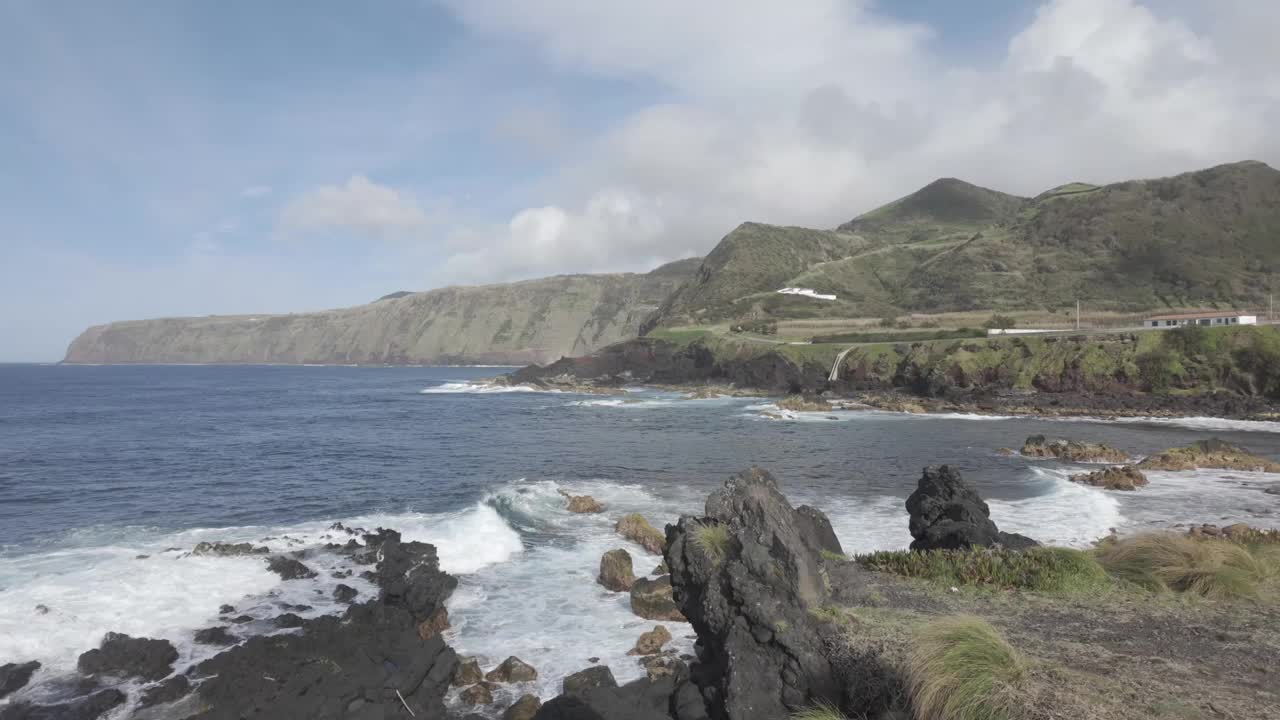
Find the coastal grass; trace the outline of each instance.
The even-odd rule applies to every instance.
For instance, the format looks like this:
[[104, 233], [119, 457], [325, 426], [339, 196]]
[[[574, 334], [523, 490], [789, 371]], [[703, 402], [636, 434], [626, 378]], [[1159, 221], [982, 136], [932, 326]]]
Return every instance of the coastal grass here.
[[994, 627], [982, 619], [970, 616], [950, 616], [931, 621], [916, 633], [907, 660], [906, 673], [911, 701], [917, 720], [1011, 720], [1022, 703], [1028, 672], [1028, 661], [1004, 639]]
[[790, 715], [791, 720], [849, 720], [836, 707], [828, 703], [820, 702], [820, 703]]
[[1215, 600], [1259, 599], [1262, 587], [1280, 574], [1280, 555], [1270, 546], [1250, 547], [1233, 542], [1214, 539], [1202, 539], [1181, 535], [1151, 533], [1127, 538], [1106, 544], [1099, 552], [1099, 559], [1103, 567], [1115, 577], [1156, 592], [1188, 593]]
[[730, 539], [727, 528], [720, 524], [700, 524], [693, 530], [692, 537], [693, 543], [709, 558], [718, 565], [728, 554]]
[[1058, 547], [1039, 547], [1020, 551], [977, 547], [963, 550], [885, 551], [856, 556], [856, 562], [868, 569], [909, 577], [925, 579], [949, 585], [978, 587], [1005, 590], [1027, 590], [1051, 593], [1082, 593], [1097, 590], [1111, 584], [1107, 574], [1092, 552]]

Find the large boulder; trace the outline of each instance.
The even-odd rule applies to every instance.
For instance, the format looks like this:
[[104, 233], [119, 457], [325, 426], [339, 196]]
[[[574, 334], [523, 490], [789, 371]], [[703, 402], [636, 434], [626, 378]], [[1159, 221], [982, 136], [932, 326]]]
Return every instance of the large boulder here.
[[534, 667], [514, 656], [510, 656], [499, 665], [485, 675], [486, 681], [505, 683], [528, 682], [538, 679], [538, 672]]
[[626, 654], [644, 656], [655, 655], [661, 652], [663, 646], [673, 638], [666, 626], [658, 625], [652, 630], [641, 634], [636, 643], [635, 647]]
[[635, 580], [631, 555], [624, 549], [616, 549], [605, 552], [601, 557], [599, 574], [597, 580], [601, 585], [614, 592], [625, 592], [630, 590]]
[[579, 696], [593, 689], [603, 687], [617, 687], [617, 682], [608, 666], [601, 665], [588, 668], [565, 677], [562, 681], [562, 691], [564, 695]]
[[402, 542], [398, 532], [383, 530], [364, 536], [364, 556], [378, 560], [370, 576], [380, 589], [376, 598], [350, 606], [342, 617], [328, 616], [305, 620], [298, 633], [255, 637], [195, 667], [193, 677], [207, 678], [197, 688], [204, 711], [195, 717], [199, 720], [290, 720], [392, 718], [404, 717], [435, 718], [445, 717], [444, 696], [457, 667], [457, 657], [439, 634], [423, 640], [417, 627], [436, 614], [456, 587], [457, 580], [440, 570], [435, 546], [418, 542]]
[[505, 710], [502, 716], [502, 720], [532, 720], [542, 705], [540, 698], [536, 695], [526, 694], [517, 699], [514, 703]]
[[23, 663], [8, 663], [0, 666], [0, 699], [26, 686], [35, 672], [42, 666], [37, 660]]
[[818, 621], [814, 614], [829, 598], [821, 551], [839, 549], [823, 529], [830, 525], [817, 510], [797, 511], [782, 495], [774, 478], [765, 470], [753, 468], [730, 479], [707, 499], [704, 518], [683, 517], [669, 529], [667, 558], [676, 602], [698, 634], [697, 659], [689, 672], [700, 693], [680, 688], [671, 702], [688, 713], [704, 712], [713, 718], [783, 718], [822, 703], [840, 704], [843, 686], [855, 681], [841, 676], [826, 652], [836, 631]]
[[684, 621], [684, 617], [674, 600], [672, 584], [670, 576], [663, 576], [655, 579], [641, 578], [635, 580], [631, 587], [630, 598], [631, 610], [640, 617], [651, 620]]
[[209, 645], [216, 645], [227, 646], [236, 644], [239, 640], [236, 636], [228, 632], [228, 628], [224, 626], [216, 626], [197, 631], [194, 635], [193, 639], [196, 644]]
[[[621, 687], [609, 683], [592, 687], [579, 687], [573, 692], [567, 692], [543, 704], [534, 716], [535, 720], [672, 720], [671, 709], [673, 698], [677, 696], [677, 686], [675, 678], [663, 678], [655, 682], [643, 678]], [[706, 715], [676, 714], [678, 720], [701, 720]]]
[[567, 510], [572, 513], [581, 514], [594, 514], [604, 512], [605, 506], [592, 497], [587, 495], [579, 496], [568, 495], [568, 501]]
[[474, 658], [464, 658], [459, 661], [457, 668], [451, 682], [454, 687], [463, 687], [477, 684], [483, 680], [483, 673], [478, 659]]
[[655, 554], [662, 554], [666, 543], [666, 538], [663, 533], [655, 528], [641, 515], [636, 512], [623, 517], [615, 526], [615, 531], [623, 537], [636, 543], [649, 552]]
[[150, 707], [155, 705], [172, 703], [188, 695], [192, 690], [190, 682], [186, 676], [179, 674], [171, 677], [159, 683], [154, 684], [143, 689], [139, 703], [140, 707]]
[[77, 663], [78, 670], [87, 675], [106, 675], [129, 678], [134, 677], [152, 681], [159, 680], [171, 674], [173, 664], [178, 658], [178, 653], [170, 641], [162, 639], [135, 638], [122, 634], [108, 632], [99, 647], [81, 654]]
[[1000, 531], [990, 517], [989, 508], [977, 493], [963, 481], [958, 470], [944, 466], [925, 468], [917, 488], [908, 498], [906, 506], [910, 515], [909, 528], [913, 539], [911, 550], [963, 549], [975, 546], [1000, 546], [1011, 549], [1023, 549], [1039, 545], [1036, 541], [1024, 536]]

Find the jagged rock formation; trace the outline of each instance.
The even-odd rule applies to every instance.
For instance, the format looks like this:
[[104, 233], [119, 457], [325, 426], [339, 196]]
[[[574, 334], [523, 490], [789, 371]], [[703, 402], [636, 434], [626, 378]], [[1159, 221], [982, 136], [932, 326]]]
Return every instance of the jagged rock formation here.
[[647, 274], [574, 275], [479, 287], [455, 287], [401, 295], [394, 293], [371, 304], [345, 309], [285, 315], [219, 316], [117, 322], [88, 329], [70, 344], [65, 363], [162, 363], [509, 364], [550, 361], [563, 356], [587, 353], [637, 334], [641, 322], [696, 268], [697, 259], [667, 264]]
[[1054, 458], [1071, 462], [1090, 462], [1123, 463], [1130, 461], [1129, 454], [1103, 444], [1088, 443], [1071, 440], [1047, 440], [1044, 435], [1035, 435], [1027, 438], [1021, 451], [1024, 456], [1043, 458]]
[[1248, 450], [1216, 438], [1198, 441], [1186, 447], [1170, 449], [1145, 459], [1137, 466], [1143, 469], [1161, 471], [1186, 471], [1204, 468], [1280, 473], [1280, 463], [1255, 455]]
[[1149, 481], [1145, 474], [1132, 465], [1126, 465], [1118, 467], [1111, 467], [1089, 473], [1073, 475], [1069, 477], [1071, 481], [1111, 490], [1133, 491], [1140, 487], [1147, 485]]
[[697, 660], [690, 672], [711, 718], [782, 718], [820, 702], [840, 704], [845, 687], [854, 684], [839, 676], [839, 663], [827, 654], [826, 628], [810, 614], [823, 606], [829, 595], [821, 551], [840, 552], [839, 545], [812, 528], [828, 524], [815, 510], [797, 511], [786, 501], [769, 472], [755, 468], [735, 476], [707, 499], [704, 518], [684, 517], [668, 529], [667, 561], [671, 569], [676, 601], [698, 634]]
[[1021, 549], [1038, 545], [1036, 541], [1024, 536], [1000, 531], [990, 517], [989, 508], [977, 493], [963, 481], [958, 470], [944, 466], [925, 468], [917, 488], [908, 498], [906, 506], [910, 515], [909, 528], [913, 539], [911, 550], [963, 549], [975, 546], [1001, 546], [1012, 549]]

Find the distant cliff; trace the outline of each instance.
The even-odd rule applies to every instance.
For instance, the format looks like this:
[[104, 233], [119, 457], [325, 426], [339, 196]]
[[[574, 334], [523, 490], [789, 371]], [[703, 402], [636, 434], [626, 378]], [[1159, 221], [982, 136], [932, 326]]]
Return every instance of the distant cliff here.
[[160, 363], [505, 364], [543, 363], [569, 355], [582, 355], [635, 335], [643, 319], [696, 270], [699, 260], [686, 260], [668, 264], [646, 274], [567, 275], [514, 283], [472, 287], [452, 287], [412, 294], [395, 293], [368, 305], [329, 311], [283, 315], [217, 316], [116, 322], [87, 329], [69, 345], [64, 363]]

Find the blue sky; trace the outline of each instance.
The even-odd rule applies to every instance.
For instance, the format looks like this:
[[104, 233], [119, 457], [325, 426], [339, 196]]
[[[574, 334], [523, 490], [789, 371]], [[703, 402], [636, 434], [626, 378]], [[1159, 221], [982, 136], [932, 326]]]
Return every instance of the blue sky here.
[[947, 174], [1027, 195], [1074, 178], [1097, 181], [1163, 174], [1249, 157], [1275, 163], [1280, 56], [1262, 29], [1280, 24], [1280, 12], [1267, 0], [1223, 0], [1210, 15], [1198, 3], [1104, 0], [868, 2], [837, 0], [599, 3], [586, 8], [567, 0], [388, 0], [378, 3], [13, 0], [0, 6], [0, 360], [57, 360], [81, 328], [106, 321], [176, 315], [305, 311], [365, 302], [392, 290], [499, 281], [564, 272], [633, 271], [706, 250], [743, 219], [828, 227]]

